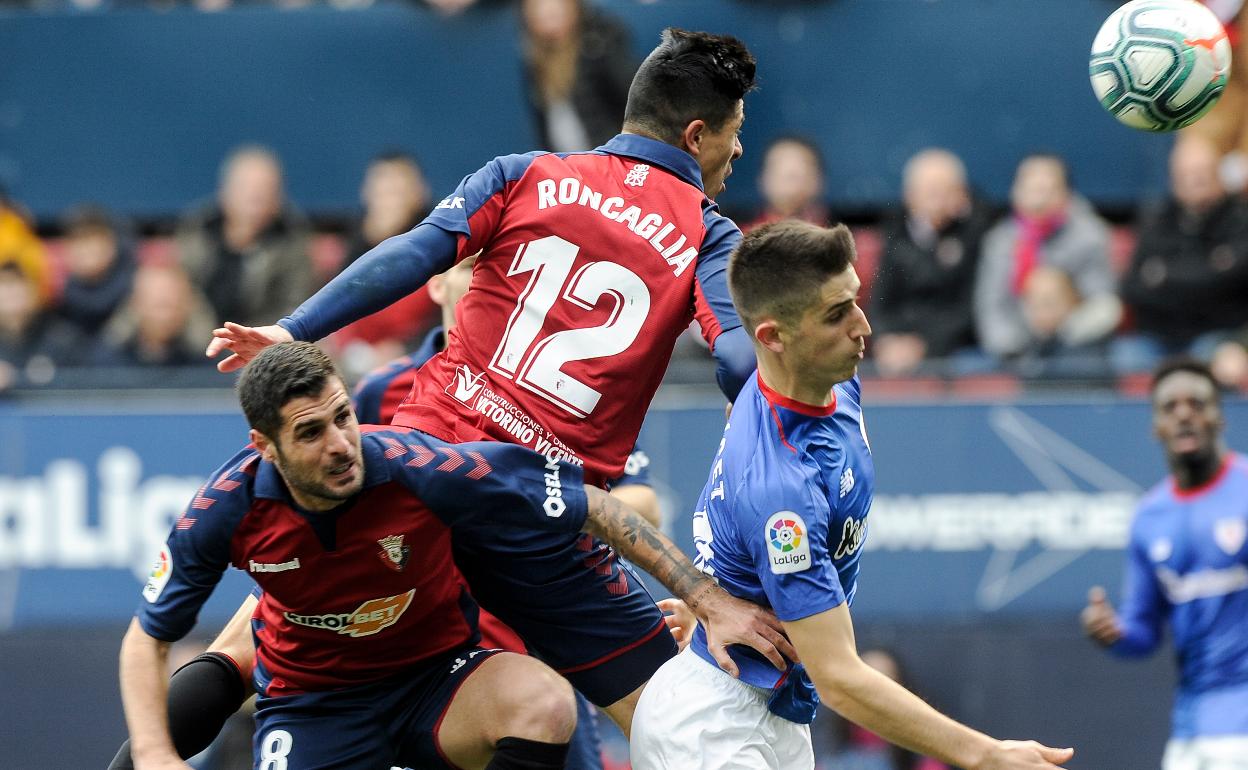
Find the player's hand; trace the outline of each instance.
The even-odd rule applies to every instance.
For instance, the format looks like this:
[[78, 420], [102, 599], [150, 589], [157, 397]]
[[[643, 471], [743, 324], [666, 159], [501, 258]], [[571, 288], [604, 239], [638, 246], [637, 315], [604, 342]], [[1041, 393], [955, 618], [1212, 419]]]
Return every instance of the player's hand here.
[[739, 669], [728, 654], [727, 647], [733, 644], [742, 644], [755, 649], [780, 671], [786, 671], [789, 661], [798, 661], [797, 652], [784, 634], [782, 624], [772, 612], [756, 604], [732, 596], [716, 585], [694, 608], [695, 613], [706, 629], [708, 648], [720, 667], [734, 677], [739, 676]]
[[684, 650], [690, 642], [697, 623], [696, 617], [685, 602], [675, 598], [668, 598], [657, 602], [658, 607], [665, 613], [664, 620], [680, 651]]
[[974, 770], [1038, 770], [1057, 767], [1073, 758], [1074, 748], [1059, 749], [1045, 746], [1035, 741], [999, 741], [981, 762], [975, 765]]
[[1102, 646], [1112, 645], [1122, 637], [1122, 633], [1118, 626], [1116, 613], [1106, 598], [1106, 594], [1103, 588], [1098, 585], [1089, 590], [1088, 603], [1081, 613], [1081, 622], [1086, 635]]
[[218, 371], [230, 372], [241, 368], [265, 348], [274, 344], [293, 341], [292, 335], [281, 326], [248, 327], [226, 321], [223, 328], [214, 329], [213, 336], [205, 351], [207, 357], [214, 358], [222, 352], [228, 350], [232, 354], [216, 364]]

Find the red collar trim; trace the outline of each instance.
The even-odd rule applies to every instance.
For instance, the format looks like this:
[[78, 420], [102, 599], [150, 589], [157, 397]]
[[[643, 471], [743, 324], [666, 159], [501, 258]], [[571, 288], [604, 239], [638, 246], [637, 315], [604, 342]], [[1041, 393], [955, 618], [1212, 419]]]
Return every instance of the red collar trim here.
[[1190, 489], [1180, 489], [1172, 476], [1171, 481], [1171, 486], [1174, 496], [1181, 500], [1190, 500], [1209, 492], [1223, 480], [1232, 466], [1233, 453], [1227, 452], [1220, 468], [1213, 478], [1201, 485]]
[[761, 372], [756, 372], [757, 380], [760, 389], [766, 400], [774, 406], [778, 406], [811, 417], [825, 417], [835, 412], [837, 404], [837, 398], [835, 390], [831, 391], [832, 399], [831, 403], [825, 406], [812, 405], [789, 398], [778, 393], [767, 386], [761, 376]]

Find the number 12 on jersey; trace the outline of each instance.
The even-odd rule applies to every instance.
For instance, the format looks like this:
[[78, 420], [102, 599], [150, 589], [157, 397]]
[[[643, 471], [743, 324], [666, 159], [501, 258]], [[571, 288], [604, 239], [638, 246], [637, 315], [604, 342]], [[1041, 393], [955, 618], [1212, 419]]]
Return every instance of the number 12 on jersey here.
[[[633, 271], [610, 261], [591, 261], [572, 271], [580, 246], [557, 236], [548, 236], [521, 245], [506, 275], [532, 274], [518, 299], [489, 367], [491, 371], [515, 381], [521, 387], [543, 397], [581, 419], [591, 414], [602, 394], [561, 370], [569, 362], [609, 356], [623, 352], [635, 341], [649, 313], [651, 301], [646, 283]], [[598, 326], [554, 331], [539, 339], [549, 313], [561, 299], [590, 312], [604, 296], [614, 300], [606, 321]]]

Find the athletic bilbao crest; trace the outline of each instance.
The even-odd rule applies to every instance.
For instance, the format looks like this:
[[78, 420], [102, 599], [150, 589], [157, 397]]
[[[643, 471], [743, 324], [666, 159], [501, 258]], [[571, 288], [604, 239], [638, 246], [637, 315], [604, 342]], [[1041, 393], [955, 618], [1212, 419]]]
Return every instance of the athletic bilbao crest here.
[[377, 541], [382, 548], [378, 555], [387, 565], [398, 571], [402, 571], [405, 567], [410, 554], [410, 547], [403, 545], [403, 535], [393, 535], [381, 539]]
[[1227, 554], [1233, 556], [1238, 554], [1248, 535], [1248, 526], [1244, 519], [1222, 519], [1215, 522], [1213, 534], [1216, 544]]

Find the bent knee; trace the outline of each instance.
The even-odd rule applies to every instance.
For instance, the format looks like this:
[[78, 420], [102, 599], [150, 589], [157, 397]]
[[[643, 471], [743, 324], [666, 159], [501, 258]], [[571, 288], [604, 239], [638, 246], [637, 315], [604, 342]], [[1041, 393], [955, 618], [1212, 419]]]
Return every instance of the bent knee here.
[[574, 693], [566, 679], [534, 659], [524, 659], [523, 671], [514, 672], [501, 696], [505, 703], [504, 710], [506, 716], [499, 722], [497, 739], [509, 736], [547, 743], [568, 743], [576, 725], [577, 711]]

